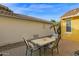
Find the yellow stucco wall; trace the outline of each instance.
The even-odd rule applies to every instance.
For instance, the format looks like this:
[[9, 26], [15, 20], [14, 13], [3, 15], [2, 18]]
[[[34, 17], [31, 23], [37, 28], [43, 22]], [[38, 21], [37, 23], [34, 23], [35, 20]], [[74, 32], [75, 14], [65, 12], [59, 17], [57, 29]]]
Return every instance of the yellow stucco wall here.
[[40, 37], [45, 36], [52, 34], [51, 30], [49, 29], [50, 25], [46, 23], [37, 22], [33, 21], [24, 20], [13, 18], [8, 17], [0, 16], [0, 46], [3, 45], [13, 43], [24, 40], [21, 38], [24, 36], [28, 39], [33, 38], [33, 34], [34, 35], [38, 34]]
[[71, 32], [66, 32], [66, 19], [62, 20], [61, 21], [61, 38], [64, 39], [75, 41], [79, 41], [79, 17], [74, 17], [69, 19], [71, 19], [71, 28], [72, 26]]

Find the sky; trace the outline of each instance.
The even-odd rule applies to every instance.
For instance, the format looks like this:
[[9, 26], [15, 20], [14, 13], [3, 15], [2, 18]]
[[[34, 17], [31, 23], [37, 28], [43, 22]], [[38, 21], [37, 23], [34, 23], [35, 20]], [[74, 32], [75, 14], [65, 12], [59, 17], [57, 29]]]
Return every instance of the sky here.
[[39, 18], [50, 21], [52, 19], [58, 21], [60, 21], [60, 17], [70, 10], [77, 8], [79, 8], [79, 3], [2, 3], [0, 4], [4, 5], [8, 7], [15, 13], [26, 15], [35, 17]]

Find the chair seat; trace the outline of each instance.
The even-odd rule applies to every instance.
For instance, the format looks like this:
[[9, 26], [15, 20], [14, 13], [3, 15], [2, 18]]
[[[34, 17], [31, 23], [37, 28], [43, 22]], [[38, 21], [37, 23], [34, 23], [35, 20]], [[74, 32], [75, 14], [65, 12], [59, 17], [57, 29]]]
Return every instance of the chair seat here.
[[54, 40], [54, 42], [53, 42], [47, 46], [49, 47], [47, 48], [52, 48], [56, 46], [56, 38], [57, 37], [53, 36], [50, 38]]
[[35, 50], [39, 49], [39, 47], [35, 45], [30, 42], [29, 43], [30, 46], [29, 49]]
[[55, 47], [55, 43], [51, 43], [53, 44], [49, 44], [48, 47], [48, 48], [52, 49], [51, 48]]
[[30, 48], [30, 49], [34, 50], [38, 50], [40, 48], [38, 47], [34, 46], [36, 47]]

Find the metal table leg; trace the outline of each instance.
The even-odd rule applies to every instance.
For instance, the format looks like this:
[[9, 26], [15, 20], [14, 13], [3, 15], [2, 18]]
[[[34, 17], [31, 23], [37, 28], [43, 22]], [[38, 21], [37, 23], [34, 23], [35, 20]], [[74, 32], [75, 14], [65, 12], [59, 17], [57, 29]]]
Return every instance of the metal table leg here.
[[44, 45], [44, 54], [45, 56], [46, 49]]
[[41, 48], [39, 48], [39, 54], [41, 57]]
[[45, 45], [44, 48], [44, 55], [46, 55], [47, 50], [46, 46], [48, 45]]

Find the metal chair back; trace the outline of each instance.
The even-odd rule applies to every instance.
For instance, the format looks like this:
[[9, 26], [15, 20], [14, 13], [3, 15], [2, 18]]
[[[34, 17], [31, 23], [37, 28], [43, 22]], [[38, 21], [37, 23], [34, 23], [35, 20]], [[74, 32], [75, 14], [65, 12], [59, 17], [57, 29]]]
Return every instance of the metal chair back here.
[[26, 48], [30, 49], [28, 48], [33, 48], [35, 46], [29, 41], [31, 40], [25, 40], [27, 39], [23, 38], [26, 45]]
[[58, 38], [56, 39], [56, 43], [57, 47], [61, 38], [61, 25], [60, 23], [57, 29], [56, 29], [58, 34]]
[[26, 40], [23, 36], [24, 44], [25, 42], [27, 49], [29, 47], [28, 40]]
[[61, 36], [59, 34], [58, 37], [56, 40], [56, 42], [55, 43], [57, 47], [61, 38]]

